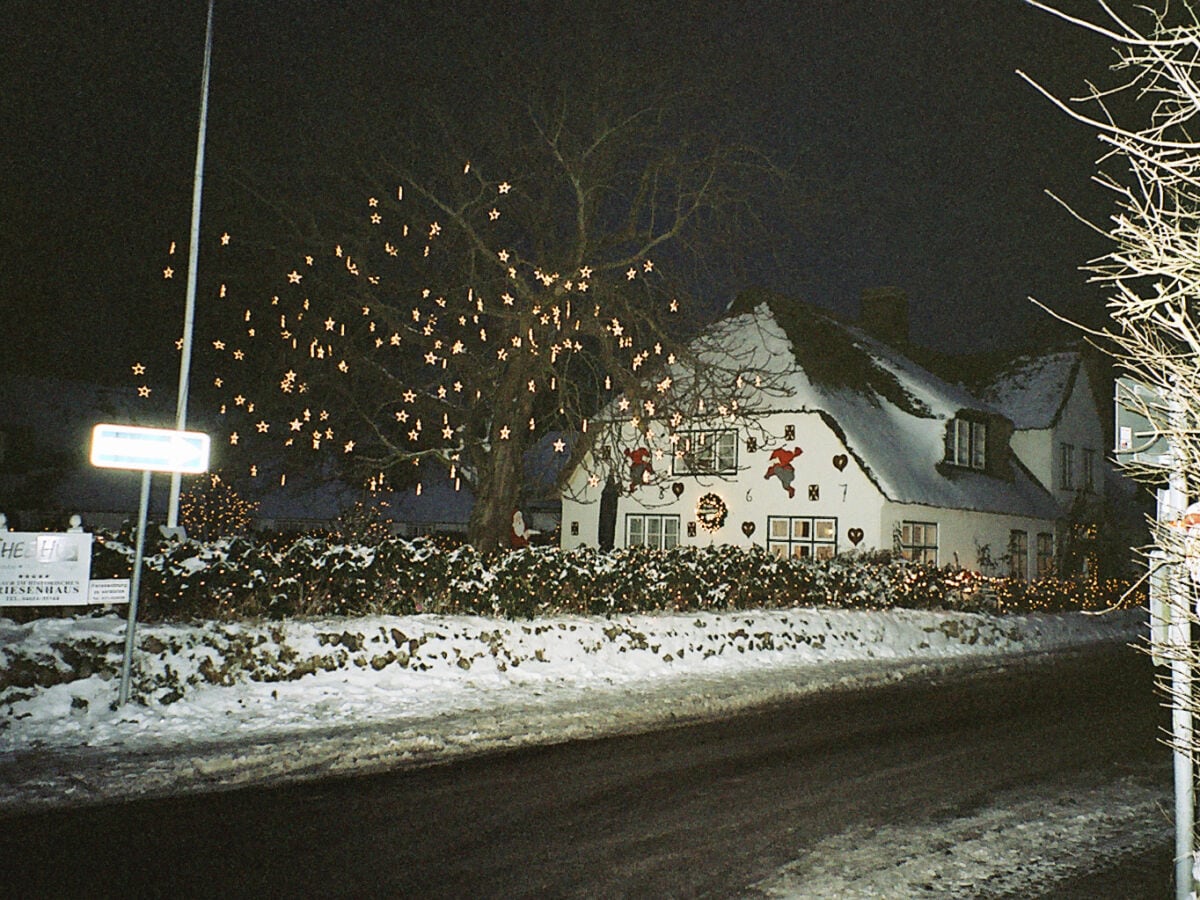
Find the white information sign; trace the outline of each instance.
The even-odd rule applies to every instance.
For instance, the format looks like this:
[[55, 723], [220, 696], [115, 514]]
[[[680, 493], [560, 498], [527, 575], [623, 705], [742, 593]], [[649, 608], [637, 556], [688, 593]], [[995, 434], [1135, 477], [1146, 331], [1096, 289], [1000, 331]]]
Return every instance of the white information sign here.
[[93, 429], [90, 459], [92, 464], [98, 467], [197, 474], [207, 471], [210, 451], [210, 437], [205, 433], [109, 424], [98, 424]]
[[0, 606], [85, 605], [89, 603], [89, 581], [93, 535], [89, 533], [35, 533], [0, 531]]
[[105, 605], [124, 604], [128, 603], [130, 599], [130, 579], [103, 579], [90, 581], [88, 588], [88, 603]]

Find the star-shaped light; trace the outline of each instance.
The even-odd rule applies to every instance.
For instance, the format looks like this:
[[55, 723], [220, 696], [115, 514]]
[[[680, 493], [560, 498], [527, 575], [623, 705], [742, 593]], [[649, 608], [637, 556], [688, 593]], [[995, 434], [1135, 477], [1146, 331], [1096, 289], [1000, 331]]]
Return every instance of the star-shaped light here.
[[138, 387], [137, 391], [139, 398], [148, 398], [151, 393], [151, 389], [148, 385], [143, 385]]
[[144, 374], [146, 370], [145, 366], [139, 362], [132, 365], [131, 368], [133, 374], [139, 376]]
[[643, 270], [646, 272], [651, 272], [653, 269], [653, 262], [648, 259], [643, 262]]
[[355, 444], [356, 443], [352, 440], [345, 442], [343, 452], [348, 454], [354, 451]]
[[509, 259], [510, 253], [505, 249], [503, 249], [497, 253], [499, 260], [503, 263], [507, 263]]
[[505, 425], [500, 429], [499, 434], [499, 438], [502, 440], [508, 440], [511, 432], [509, 426]]
[[441, 225], [435, 221], [430, 224], [429, 233], [430, 238], [437, 236], [441, 231]]
[[403, 400], [405, 403], [410, 404], [415, 401], [416, 397], [415, 393], [411, 389], [407, 389], [402, 395]]
[[293, 419], [289, 424], [290, 430], [294, 432], [299, 432], [302, 428], [302, 422], [298, 419]]
[[215, 350], [222, 351], [225, 349], [225, 342], [218, 339], [213, 341], [212, 344]]
[[378, 199], [374, 197], [368, 198], [368, 205], [373, 208], [378, 206]]
[[269, 423], [264, 420], [260, 420], [256, 425], [257, 433], [267, 433], [269, 430]]
[[173, 277], [174, 271], [172, 267], [168, 266], [162, 270], [164, 279], [170, 279]]
[[381, 215], [377, 213], [373, 213], [370, 218], [371, 223], [377, 225], [381, 223], [382, 219]]
[[492, 208], [488, 214], [489, 220], [494, 221], [500, 217], [500, 213], [498, 209]]
[[636, 278], [637, 272], [636, 268], [632, 267], [626, 272], [627, 280], [633, 280]]
[[442, 430], [442, 435], [445, 440], [451, 440], [453, 437], [453, 430], [450, 425], [446, 425]]
[[302, 279], [303, 276], [296, 270], [294, 268], [287, 276], [290, 283], [298, 284]]
[[215, 377], [213, 383], [215, 388], [220, 388], [223, 386], [223, 379], [219, 377]]
[[501, 182], [498, 186], [498, 192], [501, 194], [506, 194], [510, 191], [511, 187], [510, 183], [506, 182]]
[[239, 442], [239, 435], [236, 431], [230, 434], [229, 441], [231, 445], [237, 445]]
[[220, 242], [222, 246], [228, 246], [230, 243], [231, 237], [229, 233], [225, 231], [220, 237]]
[[560, 438], [553, 442], [553, 448], [556, 453], [563, 453], [565, 450], [565, 442]]

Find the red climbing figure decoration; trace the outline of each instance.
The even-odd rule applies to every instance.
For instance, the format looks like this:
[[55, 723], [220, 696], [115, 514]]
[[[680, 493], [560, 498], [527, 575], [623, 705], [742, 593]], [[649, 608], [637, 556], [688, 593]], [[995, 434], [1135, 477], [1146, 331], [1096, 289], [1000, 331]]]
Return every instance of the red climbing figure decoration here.
[[792, 463], [794, 459], [802, 454], [802, 449], [797, 446], [791, 451], [784, 448], [780, 448], [773, 451], [770, 456], [771, 462], [764, 476], [765, 481], [776, 476], [791, 498], [795, 496], [795, 489], [791, 486], [795, 476], [795, 472]]
[[651, 452], [646, 448], [640, 447], [632, 451], [627, 449], [623, 452], [630, 462], [630, 487], [631, 491], [648, 482], [653, 474], [653, 470], [651, 462]]

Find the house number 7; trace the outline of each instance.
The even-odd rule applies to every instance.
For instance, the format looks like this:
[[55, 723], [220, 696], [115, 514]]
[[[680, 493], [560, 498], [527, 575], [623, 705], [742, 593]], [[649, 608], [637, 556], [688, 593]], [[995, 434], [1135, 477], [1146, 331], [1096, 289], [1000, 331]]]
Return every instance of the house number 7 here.
[[839, 485], [842, 489], [843, 501], [845, 503], [847, 495], [848, 484], [844, 483]]

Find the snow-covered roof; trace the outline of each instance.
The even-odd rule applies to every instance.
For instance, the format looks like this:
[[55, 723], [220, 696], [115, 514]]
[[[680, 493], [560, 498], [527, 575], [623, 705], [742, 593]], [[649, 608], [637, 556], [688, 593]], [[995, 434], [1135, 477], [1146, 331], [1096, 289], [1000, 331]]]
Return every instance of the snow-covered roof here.
[[1011, 419], [1018, 430], [1035, 430], [1049, 428], [1055, 424], [1072, 390], [1081, 365], [1081, 357], [1078, 352], [1068, 351], [1035, 356], [1022, 356], [1015, 360], [987, 384], [981, 391], [981, 396]]
[[1048, 491], [1013, 457], [1005, 476], [942, 466], [948, 423], [965, 410], [1000, 417], [1003, 413], [958, 386], [949, 384], [861, 330], [807, 304], [774, 295], [758, 295], [752, 308], [745, 302], [736, 303], [719, 327], [724, 340], [762, 342], [762, 359], [786, 390], [763, 397], [762, 412], [807, 411], [821, 412], [883, 494], [892, 501], [1054, 519], [1058, 510]]

